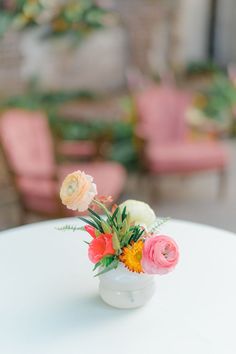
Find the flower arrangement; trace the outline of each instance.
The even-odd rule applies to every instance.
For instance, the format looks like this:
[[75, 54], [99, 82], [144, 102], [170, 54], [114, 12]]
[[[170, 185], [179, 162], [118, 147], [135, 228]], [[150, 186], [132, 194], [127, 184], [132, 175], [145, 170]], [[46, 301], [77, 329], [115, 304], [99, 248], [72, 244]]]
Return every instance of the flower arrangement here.
[[[85, 226], [81, 228], [66, 226], [62, 229], [84, 230], [92, 237], [91, 242], [88, 243], [88, 258], [94, 265], [94, 270], [98, 270], [96, 276], [117, 268], [121, 262], [129, 271], [137, 273], [158, 274], [164, 274], [173, 270], [177, 263], [179, 258], [179, 253], [177, 244], [172, 238], [166, 235], [157, 234], [157, 230], [160, 225], [157, 221], [154, 211], [144, 202], [132, 200], [128, 200], [120, 205], [114, 205], [109, 209], [106, 204], [113, 202], [111, 197], [98, 196], [96, 184], [93, 182], [93, 178], [81, 171], [77, 171], [67, 176], [61, 186], [60, 195], [63, 204], [68, 208], [75, 211], [82, 212], [88, 211], [89, 219], [80, 215], [80, 219], [85, 222]], [[99, 207], [106, 217], [101, 217], [96, 210]]]

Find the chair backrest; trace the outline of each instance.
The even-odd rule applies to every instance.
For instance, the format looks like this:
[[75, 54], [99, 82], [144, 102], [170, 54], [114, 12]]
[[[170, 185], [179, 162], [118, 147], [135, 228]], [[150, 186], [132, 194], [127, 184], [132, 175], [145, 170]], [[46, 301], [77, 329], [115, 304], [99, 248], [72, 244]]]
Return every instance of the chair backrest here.
[[139, 118], [139, 125], [140, 123], [139, 131], [144, 131], [148, 139], [160, 144], [170, 142], [183, 141], [186, 137], [187, 129], [185, 119], [185, 113], [191, 102], [191, 96], [190, 94], [169, 86], [154, 86], [141, 93], [136, 97], [136, 101]]
[[43, 113], [39, 112], [31, 112], [19, 109], [12, 109], [4, 112], [0, 119], [0, 136], [2, 145], [11, 170], [15, 175], [39, 178], [53, 178], [55, 171], [55, 165], [53, 149], [53, 144], [47, 119]]

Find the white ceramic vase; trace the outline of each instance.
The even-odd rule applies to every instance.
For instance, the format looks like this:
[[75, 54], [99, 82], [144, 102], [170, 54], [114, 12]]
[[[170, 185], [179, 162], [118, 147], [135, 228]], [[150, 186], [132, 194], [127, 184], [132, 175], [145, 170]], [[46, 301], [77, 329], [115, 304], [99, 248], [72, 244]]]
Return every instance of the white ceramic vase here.
[[140, 274], [132, 272], [125, 268], [121, 262], [117, 269], [112, 270], [99, 276], [100, 283], [99, 284], [99, 291], [100, 295], [104, 302], [114, 307], [123, 309], [127, 309], [140, 307], [147, 303], [153, 295], [155, 291], [155, 284], [153, 275], [144, 274]]

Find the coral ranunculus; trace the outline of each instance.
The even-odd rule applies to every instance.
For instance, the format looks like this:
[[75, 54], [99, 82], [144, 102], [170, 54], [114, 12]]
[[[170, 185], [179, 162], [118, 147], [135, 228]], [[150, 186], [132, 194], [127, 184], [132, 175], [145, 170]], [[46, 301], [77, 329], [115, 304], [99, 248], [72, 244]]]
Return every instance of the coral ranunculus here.
[[96, 186], [93, 182], [93, 177], [90, 176], [81, 171], [77, 171], [70, 174], [65, 178], [61, 187], [60, 194], [61, 199], [63, 204], [67, 206], [68, 209], [75, 210], [82, 212], [87, 210], [93, 199], [97, 194], [97, 190]]
[[100, 261], [103, 257], [107, 255], [111, 255], [115, 254], [115, 251], [112, 244], [112, 235], [110, 234], [102, 234], [98, 237], [93, 239], [91, 243], [89, 244], [88, 255], [89, 258], [92, 263], [96, 263]]
[[179, 255], [178, 247], [175, 241], [168, 236], [162, 235], [158, 235], [146, 239], [143, 250], [142, 261], [142, 266], [145, 273], [154, 274], [165, 274], [171, 271], [176, 265], [178, 263]]

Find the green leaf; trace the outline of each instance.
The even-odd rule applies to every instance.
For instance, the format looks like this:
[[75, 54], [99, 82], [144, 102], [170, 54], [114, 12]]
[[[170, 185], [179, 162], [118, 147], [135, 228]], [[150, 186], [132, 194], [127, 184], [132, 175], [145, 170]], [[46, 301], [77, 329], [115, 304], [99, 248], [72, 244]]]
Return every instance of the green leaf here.
[[90, 220], [83, 217], [79, 217], [79, 219], [86, 223], [87, 224], [88, 224], [96, 229], [99, 229], [97, 230], [102, 232], [102, 229], [98, 227], [98, 225]]
[[129, 226], [127, 223], [127, 222], [126, 218], [123, 222], [122, 228], [121, 228], [120, 232], [122, 235], [126, 234], [127, 230], [128, 230], [128, 226]]
[[101, 225], [104, 232], [104, 233], [109, 234], [111, 234], [112, 230], [110, 226], [103, 220], [101, 220]]
[[94, 276], [96, 277], [105, 273], [109, 271], [117, 268], [119, 263], [119, 259], [117, 258], [115, 258], [112, 263], [101, 271]]
[[97, 262], [94, 266], [93, 271], [94, 271], [101, 265], [101, 261]]
[[116, 252], [119, 251], [120, 251], [121, 248], [120, 243], [120, 242], [116, 233], [117, 232], [113, 232], [112, 239], [112, 241], [113, 247]]
[[125, 220], [127, 216], [126, 211], [126, 206], [125, 206], [122, 212], [122, 221], [124, 221]]
[[109, 255], [105, 256], [101, 259], [100, 264], [105, 267], [109, 266], [113, 261], [115, 258], [115, 256], [113, 255]]
[[116, 232], [116, 233], [119, 239], [119, 231], [117, 227], [115, 227], [117, 226], [113, 224], [112, 227], [112, 233]]
[[122, 223], [122, 217], [121, 212], [119, 207], [116, 218], [117, 220], [117, 225], [121, 225]]
[[94, 203], [98, 205], [105, 213], [108, 218], [111, 219], [111, 214], [104, 204], [95, 199], [94, 198]]
[[114, 212], [111, 218], [113, 221], [115, 219], [117, 214], [119, 210], [119, 207], [117, 207]]
[[141, 237], [145, 231], [144, 229], [143, 229], [139, 226], [135, 226], [130, 228], [128, 233], [124, 238], [122, 243], [122, 247], [126, 245], [131, 243], [133, 240], [133, 242], [137, 242]]
[[101, 231], [102, 231], [101, 221], [97, 219], [92, 215], [90, 217], [95, 224], [96, 224], [98, 229]]
[[121, 241], [121, 247], [127, 246], [131, 241], [132, 237], [132, 232], [130, 229], [124, 236]]
[[101, 221], [102, 220], [99, 214], [98, 214], [93, 210], [90, 208], [88, 208], [88, 211], [95, 217], [99, 220]]
[[138, 234], [135, 234], [132, 240], [135, 242], [137, 242], [144, 232], [144, 230], [141, 230], [143, 231], [136, 233]]

